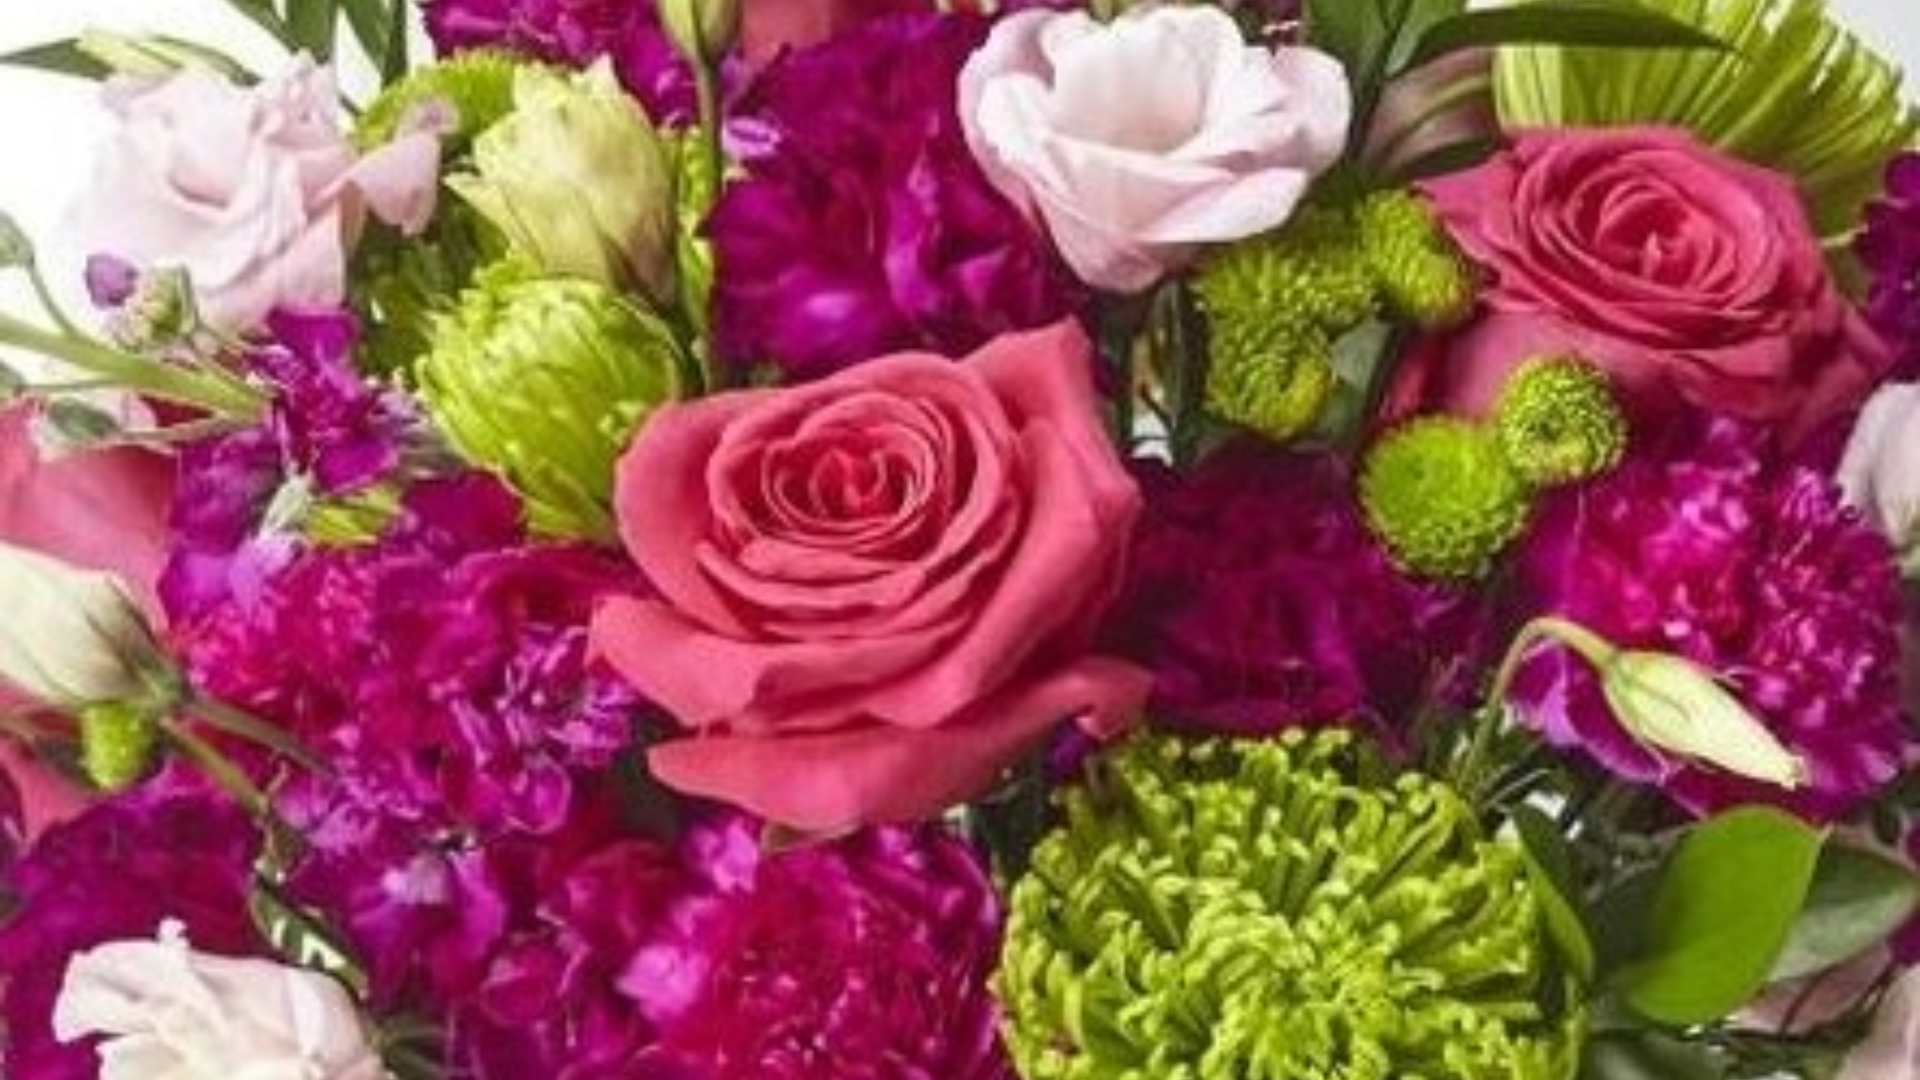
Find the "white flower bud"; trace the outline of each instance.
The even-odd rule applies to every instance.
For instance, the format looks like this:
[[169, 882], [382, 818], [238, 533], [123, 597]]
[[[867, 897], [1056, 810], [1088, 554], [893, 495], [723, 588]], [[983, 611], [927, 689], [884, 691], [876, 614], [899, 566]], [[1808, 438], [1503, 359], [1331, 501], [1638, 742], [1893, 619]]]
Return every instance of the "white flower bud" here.
[[1604, 694], [1619, 721], [1636, 740], [1654, 750], [1673, 754], [1789, 790], [1805, 786], [1809, 778], [1804, 760], [1787, 749], [1712, 673], [1679, 656], [1641, 651], [1619, 651], [1598, 668]]
[[740, 0], [659, 0], [657, 8], [667, 34], [681, 53], [697, 63], [710, 66], [716, 62], [732, 43], [738, 31], [741, 11]]
[[83, 570], [29, 549], [0, 543], [0, 654], [0, 680], [47, 705], [73, 712], [101, 702], [151, 702], [173, 679], [172, 668], [160, 650], [141, 611], [118, 579], [109, 574]]

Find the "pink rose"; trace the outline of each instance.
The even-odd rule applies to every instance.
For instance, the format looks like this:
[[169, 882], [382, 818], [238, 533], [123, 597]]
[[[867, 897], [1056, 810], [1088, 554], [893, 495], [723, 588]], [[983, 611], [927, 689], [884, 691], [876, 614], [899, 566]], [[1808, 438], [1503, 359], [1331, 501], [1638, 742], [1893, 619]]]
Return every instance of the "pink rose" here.
[[762, 65], [785, 49], [799, 49], [824, 41], [859, 22], [888, 15], [934, 10], [933, 0], [742, 0], [740, 50], [750, 64]]
[[[0, 541], [32, 547], [76, 564], [115, 573], [134, 587], [149, 610], [157, 610], [152, 591], [164, 561], [173, 476], [167, 460], [141, 450], [115, 449], [43, 461], [30, 434], [31, 410], [20, 406], [0, 411]], [[77, 812], [84, 794], [57, 772], [39, 763], [17, 744], [0, 738], [0, 785], [10, 781], [19, 792], [29, 837]], [[0, 710], [22, 703], [0, 687]]]
[[616, 505], [626, 546], [658, 590], [658, 598], [616, 601], [598, 613], [594, 642], [617, 669], [694, 733], [652, 751], [652, 770], [676, 790], [726, 801], [807, 832], [921, 817], [978, 793], [1066, 717], [1100, 737], [1116, 733], [1146, 696], [1145, 672], [1086, 652], [1096, 621], [1115, 591], [1140, 496], [1101, 428], [1089, 342], [1074, 324], [1000, 338], [961, 362], [918, 352], [881, 358], [804, 387], [723, 394], [657, 412], [619, 466]]
[[141, 266], [178, 266], [188, 271], [202, 313], [214, 326], [237, 333], [256, 329], [274, 307], [336, 306], [344, 298], [347, 251], [368, 212], [413, 234], [424, 228], [432, 213], [438, 184], [438, 136], [426, 130], [406, 131], [389, 144], [362, 157], [345, 136], [334, 75], [302, 56], [290, 70], [253, 87], [240, 87], [205, 69], [189, 68], [163, 80], [119, 80], [109, 85], [108, 102], [121, 122], [101, 154], [91, 186], [76, 210], [80, 230], [91, 247]]
[[1775, 426], [1793, 440], [1855, 405], [1891, 363], [1891, 354], [1835, 288], [1793, 185], [1783, 177], [1726, 156], [1676, 129], [1626, 129], [1523, 132], [1513, 147], [1478, 168], [1430, 182], [1426, 188], [1455, 239], [1488, 273], [1481, 317], [1446, 347], [1414, 361], [1410, 374], [1426, 404], [1475, 416], [1485, 411], [1514, 367], [1541, 354], [1574, 353], [1610, 372], [1639, 419], [1661, 419], [1682, 402]]
[[1104, 24], [1084, 12], [1027, 11], [1004, 18], [961, 74], [961, 115], [972, 149], [998, 190], [1046, 225], [1067, 263], [1091, 286], [1115, 292], [1139, 292], [1190, 261], [1203, 245], [1232, 242], [1285, 223], [1316, 177], [1337, 160], [1346, 144], [1351, 113], [1350, 89], [1343, 68], [1330, 56], [1304, 47], [1269, 50], [1248, 45], [1231, 15], [1211, 6], [1146, 5]]

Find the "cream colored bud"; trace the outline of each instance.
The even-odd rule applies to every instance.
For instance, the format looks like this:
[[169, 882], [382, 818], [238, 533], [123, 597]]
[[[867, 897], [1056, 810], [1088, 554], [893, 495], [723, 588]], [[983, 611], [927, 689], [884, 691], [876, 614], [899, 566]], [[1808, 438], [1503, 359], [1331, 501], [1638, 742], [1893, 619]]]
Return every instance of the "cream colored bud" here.
[[511, 246], [549, 272], [643, 293], [657, 304], [671, 303], [675, 295], [676, 171], [669, 147], [637, 103], [622, 88], [604, 62], [585, 73], [563, 74], [532, 66], [515, 73], [513, 111], [474, 140], [474, 173], [449, 177], [449, 185], [506, 236]]
[[1703, 763], [1730, 773], [1793, 791], [1808, 784], [1805, 760], [1788, 750], [1713, 674], [1688, 660], [1672, 655], [1640, 651], [1619, 651], [1598, 668], [1604, 694], [1619, 721], [1636, 740], [1652, 749]]
[[716, 63], [731, 45], [739, 29], [741, 4], [738, 0], [658, 0], [657, 9], [669, 37], [683, 54], [696, 63], [710, 66]]
[[108, 574], [83, 570], [26, 548], [0, 543], [0, 656], [0, 681], [47, 705], [69, 711], [107, 702], [151, 702], [173, 679], [172, 668], [158, 646], [141, 611], [117, 578]]

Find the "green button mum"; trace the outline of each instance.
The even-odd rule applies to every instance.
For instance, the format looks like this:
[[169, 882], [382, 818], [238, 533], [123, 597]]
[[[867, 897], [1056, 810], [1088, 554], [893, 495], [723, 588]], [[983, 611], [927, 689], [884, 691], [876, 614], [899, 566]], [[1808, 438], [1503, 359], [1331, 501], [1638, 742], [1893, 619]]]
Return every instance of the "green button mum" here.
[[1269, 742], [1137, 740], [1095, 765], [1089, 783], [1064, 795], [1065, 822], [1036, 848], [1031, 873], [1015, 886], [998, 990], [1006, 1010], [1006, 1036], [1019, 1073], [1028, 1080], [1561, 1080], [1575, 1073], [1582, 1027], [1579, 1015], [1553, 1016], [1543, 923], [1517, 849], [1484, 838], [1467, 804], [1439, 783], [1415, 774], [1375, 783], [1381, 770], [1349, 734], [1293, 732]]
[[431, 352], [416, 365], [420, 394], [432, 419], [463, 457], [499, 472], [526, 500], [533, 530], [541, 535], [611, 542], [617, 537], [610, 501], [615, 463], [649, 414], [682, 392], [685, 356], [668, 326], [606, 286], [579, 279], [526, 278], [505, 263], [483, 273], [452, 315], [436, 324]]

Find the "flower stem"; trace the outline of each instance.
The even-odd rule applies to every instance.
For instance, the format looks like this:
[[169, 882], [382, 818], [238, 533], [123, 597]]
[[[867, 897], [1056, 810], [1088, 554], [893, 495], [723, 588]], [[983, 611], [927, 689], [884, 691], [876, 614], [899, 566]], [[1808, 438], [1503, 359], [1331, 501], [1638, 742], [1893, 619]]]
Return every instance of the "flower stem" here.
[[14, 317], [0, 314], [0, 344], [17, 347], [60, 361], [107, 380], [128, 391], [241, 419], [253, 420], [260, 415], [264, 402], [261, 393], [236, 377], [225, 374], [188, 372], [144, 357], [114, 349], [84, 337], [48, 331]]
[[311, 772], [322, 773], [328, 771], [328, 766], [285, 731], [247, 712], [219, 700], [196, 694], [188, 702], [188, 711], [214, 728], [283, 756]]
[[161, 726], [175, 746], [210, 778], [233, 797], [255, 819], [264, 819], [271, 811], [270, 801], [247, 774], [216, 748], [177, 720], [163, 720]]

